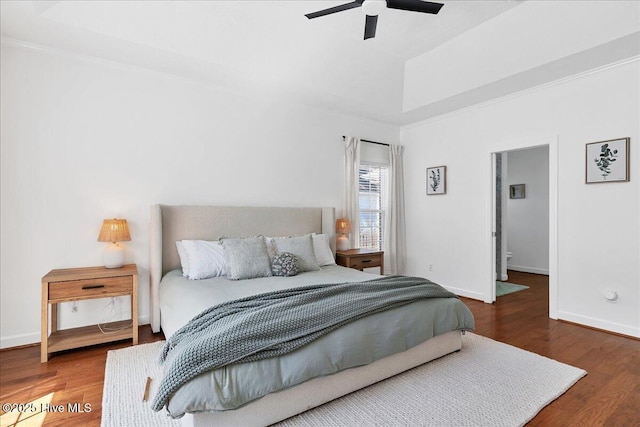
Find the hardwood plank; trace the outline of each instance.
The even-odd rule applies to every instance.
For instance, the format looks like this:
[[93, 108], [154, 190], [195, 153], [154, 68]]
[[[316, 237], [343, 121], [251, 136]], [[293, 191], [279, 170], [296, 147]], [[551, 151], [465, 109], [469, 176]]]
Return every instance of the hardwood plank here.
[[[575, 415], [571, 421], [576, 424], [581, 425], [610, 425], [609, 419], [616, 415], [618, 407], [622, 405], [632, 392], [640, 383], [640, 378], [624, 373], [615, 376], [608, 381], [605, 386], [594, 392], [586, 401], [584, 405]], [[636, 411], [640, 411], [640, 408], [636, 407]]]
[[[107, 350], [128, 347], [132, 343], [124, 341], [59, 352], [47, 363], [40, 363], [40, 346], [26, 347], [0, 352], [0, 402], [27, 403], [53, 392], [52, 404], [64, 404], [65, 409], [64, 413], [45, 413], [43, 426], [64, 426], [75, 425], [100, 426], [102, 392]], [[163, 334], [153, 334], [147, 325], [139, 328], [140, 342], [145, 343], [164, 339]], [[92, 412], [78, 413], [71, 413], [66, 410], [66, 405], [90, 403]]]
[[608, 424], [612, 426], [621, 426], [638, 427], [637, 418], [640, 411], [640, 384], [638, 384], [620, 404], [614, 414], [611, 415], [607, 420]]
[[[541, 411], [527, 426], [637, 426], [640, 422], [640, 341], [554, 320], [548, 319], [548, 280], [545, 276], [509, 271], [509, 282], [530, 286], [528, 290], [500, 297], [495, 304], [486, 304], [480, 301], [462, 298], [475, 315], [477, 333], [586, 370], [588, 374], [568, 391]], [[66, 403], [91, 403], [91, 413], [47, 413], [43, 425], [50, 426], [85, 425], [100, 426], [102, 392], [107, 350], [131, 346], [130, 340], [59, 352], [48, 363], [40, 364], [40, 346], [25, 347], [0, 352], [0, 402], [25, 403], [54, 392], [53, 402]], [[149, 326], [139, 327], [139, 343], [146, 343], [164, 339], [163, 334], [153, 334]]]

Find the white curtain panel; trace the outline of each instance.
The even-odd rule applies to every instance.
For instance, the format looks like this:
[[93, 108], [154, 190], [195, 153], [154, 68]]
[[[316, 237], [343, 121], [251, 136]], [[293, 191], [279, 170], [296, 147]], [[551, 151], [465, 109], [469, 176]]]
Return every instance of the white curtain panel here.
[[359, 177], [360, 155], [360, 148], [361, 142], [359, 138], [351, 137], [345, 137], [345, 176], [344, 209], [344, 216], [351, 220], [350, 248], [359, 248], [359, 218], [360, 214], [359, 205]]
[[406, 273], [406, 238], [405, 221], [403, 155], [404, 147], [397, 145], [389, 145], [389, 181], [388, 202], [385, 227], [384, 232], [385, 267], [387, 274], [399, 274], [401, 275]]

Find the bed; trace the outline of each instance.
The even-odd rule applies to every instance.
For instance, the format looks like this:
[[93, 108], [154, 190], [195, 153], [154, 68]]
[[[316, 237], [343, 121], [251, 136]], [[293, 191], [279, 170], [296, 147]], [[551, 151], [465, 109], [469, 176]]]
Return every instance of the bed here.
[[[365, 319], [360, 319], [280, 358], [240, 364], [198, 376], [178, 390], [166, 406], [173, 416], [182, 416], [181, 423], [189, 426], [229, 425], [258, 426], [272, 424], [409, 369], [461, 349], [461, 331], [473, 328], [473, 319], [467, 308], [457, 299], [451, 297], [443, 307], [425, 309], [423, 305], [412, 308], [418, 315], [435, 319], [428, 327], [415, 326], [424, 323], [422, 318], [408, 322], [400, 309], [392, 309]], [[223, 236], [293, 236], [314, 233], [328, 235], [333, 250], [335, 212], [333, 208], [308, 208], [181, 206], [154, 205], [151, 209], [150, 242], [151, 325], [154, 332], [162, 330], [168, 338], [191, 318], [211, 305], [257, 293], [315, 284], [369, 281], [380, 276], [332, 265], [325, 265], [318, 271], [303, 273], [294, 278], [267, 277], [233, 282], [219, 277], [185, 283], [175, 242], [188, 239], [215, 240]], [[280, 372], [285, 366], [288, 371], [278, 377], [281, 384], [272, 391], [260, 380], [256, 391], [251, 391], [248, 396], [224, 396], [213, 402], [200, 398], [222, 386], [245, 390], [266, 372]], [[364, 323], [375, 326], [375, 333], [361, 337], [360, 329]], [[315, 361], [319, 362], [332, 357], [330, 367], [315, 368]], [[323, 350], [349, 348], [335, 357], [334, 353], [326, 357]], [[380, 346], [388, 341], [393, 342], [393, 350]], [[436, 300], [423, 303], [435, 306]]]

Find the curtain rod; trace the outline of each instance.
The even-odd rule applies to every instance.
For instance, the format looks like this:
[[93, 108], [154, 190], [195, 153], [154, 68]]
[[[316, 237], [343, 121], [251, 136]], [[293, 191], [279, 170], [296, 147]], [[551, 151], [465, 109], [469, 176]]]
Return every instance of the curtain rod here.
[[[360, 141], [373, 144], [381, 145], [386, 146], [390, 146], [390, 144], [379, 142], [364, 139], [360, 139]], [[346, 136], [342, 136], [343, 140], [347, 139], [346, 138]]]

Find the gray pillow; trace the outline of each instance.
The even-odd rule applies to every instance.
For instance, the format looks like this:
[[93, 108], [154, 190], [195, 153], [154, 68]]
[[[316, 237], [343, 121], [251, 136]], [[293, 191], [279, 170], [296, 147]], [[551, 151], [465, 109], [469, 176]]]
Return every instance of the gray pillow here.
[[299, 272], [312, 271], [316, 271], [320, 269], [318, 262], [315, 255], [311, 233], [303, 236], [280, 238], [274, 238], [274, 243], [278, 254], [279, 253], [288, 252], [294, 255], [298, 258]]
[[285, 277], [294, 276], [298, 274], [299, 270], [298, 262], [298, 258], [294, 255], [288, 252], [283, 252], [275, 255], [271, 263], [271, 268], [273, 276], [281, 276]]
[[227, 273], [227, 277], [232, 280], [249, 279], [254, 278], [271, 276], [270, 262], [265, 241], [263, 235], [250, 238], [224, 238], [220, 240], [224, 250], [226, 263], [228, 268]]

